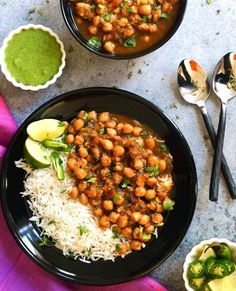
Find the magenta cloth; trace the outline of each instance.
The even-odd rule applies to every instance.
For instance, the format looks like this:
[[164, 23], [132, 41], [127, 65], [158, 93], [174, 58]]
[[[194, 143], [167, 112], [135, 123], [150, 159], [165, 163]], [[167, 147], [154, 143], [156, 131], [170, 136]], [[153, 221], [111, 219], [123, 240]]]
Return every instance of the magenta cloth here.
[[[40, 291], [44, 290], [51, 291], [64, 291], [68, 290], [95, 291], [149, 291], [153, 290], [160, 291], [169, 291], [153, 279], [151, 277], [147, 276], [125, 283], [109, 286], [88, 286], [70, 282], [57, 277], [48, 273], [31, 261], [23, 252], [14, 240], [6, 224], [1, 207], [0, 209], [0, 291], [14, 291], [18, 290], [27, 291]], [[0, 171], [1, 169], [1, 165], [6, 148], [17, 128], [10, 112], [6, 105], [2, 96], [0, 94]]]

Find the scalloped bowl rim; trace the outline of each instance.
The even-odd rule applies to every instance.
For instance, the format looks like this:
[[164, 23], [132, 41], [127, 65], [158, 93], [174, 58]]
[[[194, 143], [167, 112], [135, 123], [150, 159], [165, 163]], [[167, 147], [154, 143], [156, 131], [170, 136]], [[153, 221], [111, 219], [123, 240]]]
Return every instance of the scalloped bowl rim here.
[[185, 285], [186, 290], [189, 291], [194, 291], [189, 285], [188, 283], [187, 272], [188, 267], [191, 262], [196, 259], [197, 255], [198, 255], [200, 250], [202, 250], [204, 246], [208, 244], [210, 245], [214, 243], [224, 243], [228, 245], [231, 249], [232, 250], [234, 259], [236, 260], [236, 242], [233, 242], [223, 238], [210, 238], [212, 239], [202, 241], [198, 244], [193, 247], [192, 249], [187, 255], [184, 262], [183, 267], [184, 272], [183, 273], [183, 277]]
[[[35, 91], [46, 88], [52, 84], [56, 82], [56, 81], [62, 74], [62, 72], [65, 66], [65, 61], [66, 55], [64, 47], [64, 45], [56, 33], [55, 33], [49, 28], [42, 25], [28, 24], [29, 25], [24, 25], [20, 26], [14, 30], [11, 31], [8, 36], [4, 39], [3, 44], [0, 50], [0, 61], [1, 69], [7, 80], [11, 82], [15, 87], [18, 87], [24, 90], [30, 90]], [[4, 57], [5, 57], [5, 50], [7, 47], [8, 43], [12, 38], [14, 35], [19, 33], [23, 30], [26, 30], [31, 28], [36, 29], [40, 29], [47, 32], [56, 39], [57, 43], [60, 45], [60, 49], [62, 54], [61, 60], [61, 64], [59, 68], [57, 73], [53, 76], [53, 78], [48, 81], [44, 84], [41, 84], [36, 86], [26, 85], [22, 83], [17, 82], [15, 78], [13, 78], [7, 68]]]

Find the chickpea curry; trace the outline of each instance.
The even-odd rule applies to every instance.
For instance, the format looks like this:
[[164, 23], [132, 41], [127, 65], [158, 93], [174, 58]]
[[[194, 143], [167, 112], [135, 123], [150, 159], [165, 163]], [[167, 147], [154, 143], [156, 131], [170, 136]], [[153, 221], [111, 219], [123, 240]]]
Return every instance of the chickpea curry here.
[[153, 132], [136, 121], [123, 116], [104, 112], [100, 113], [80, 111], [76, 118], [71, 121], [67, 128], [66, 142], [74, 147], [67, 160], [67, 166], [69, 173], [75, 176], [77, 183], [72, 189], [69, 195], [71, 199], [77, 199], [81, 203], [90, 207], [93, 214], [98, 220], [99, 227], [103, 229], [112, 227], [115, 237], [123, 236], [129, 240], [129, 246], [123, 244], [117, 245], [117, 252], [122, 255], [133, 250], [141, 250], [163, 223], [163, 211], [173, 209], [174, 201], [169, 198], [173, 187], [172, 166], [172, 158], [164, 141], [159, 139]]
[[103, 50], [108, 53], [126, 54], [143, 51], [157, 43], [168, 33], [176, 20], [180, 5], [179, 0], [82, 0], [84, 1], [71, 0], [74, 6], [75, 14], [75, 21], [79, 30], [90, 46]]

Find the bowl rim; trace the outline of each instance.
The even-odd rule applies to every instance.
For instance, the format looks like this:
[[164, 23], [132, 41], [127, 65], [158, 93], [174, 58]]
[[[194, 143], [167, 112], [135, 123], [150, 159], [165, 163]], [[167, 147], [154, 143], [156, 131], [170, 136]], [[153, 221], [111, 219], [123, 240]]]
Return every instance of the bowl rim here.
[[210, 239], [201, 241], [199, 244], [195, 245], [187, 255], [184, 262], [183, 267], [183, 276], [182, 276], [184, 281], [186, 290], [189, 291], [195, 291], [189, 285], [187, 276], [187, 272], [189, 264], [194, 260], [200, 250], [203, 250], [203, 247], [206, 245], [210, 245], [214, 243], [223, 243], [227, 244], [230, 248], [234, 249], [236, 254], [236, 242], [234, 242], [224, 238], [217, 238], [215, 237]]
[[[60, 39], [59, 39], [58, 35], [49, 28], [40, 24], [26, 24], [28, 25], [23, 25], [11, 31], [8, 35], [4, 40], [2, 46], [0, 50], [0, 64], [2, 72], [5, 76], [7, 80], [11, 82], [15, 87], [18, 87], [24, 90], [26, 90], [37, 91], [41, 89], [45, 89], [52, 84], [56, 82], [56, 81], [61, 75], [66, 63], [65, 62], [66, 55], [64, 47], [64, 45]], [[13, 37], [15, 35], [19, 33], [23, 30], [27, 30], [32, 28], [45, 31], [55, 38], [57, 42], [60, 46], [60, 50], [62, 55], [61, 58], [61, 64], [59, 68], [58, 67], [58, 71], [53, 77], [53, 78], [48, 81], [44, 84], [36, 85], [38, 86], [27, 85], [17, 82], [17, 80], [13, 77], [12, 77], [10, 72], [8, 71], [7, 66], [5, 60], [5, 51], [8, 45], [8, 43]]]
[[180, 26], [183, 20], [186, 10], [188, 2], [188, 0], [180, 0], [181, 7], [177, 17], [174, 24], [170, 30], [162, 39], [152, 46], [142, 51], [128, 54], [110, 54], [103, 52], [97, 50], [90, 46], [83, 40], [81, 36], [78, 35], [78, 29], [73, 27], [74, 25], [73, 24], [74, 20], [72, 19], [70, 1], [66, 0], [60, 0], [60, 5], [62, 14], [65, 22], [69, 30], [75, 39], [85, 48], [89, 51], [99, 56], [110, 59], [117, 60], [126, 60], [138, 58], [150, 53], [151, 53], [160, 48], [171, 39], [174, 34], [176, 33]]
[[[191, 150], [183, 134], [174, 122], [156, 105], [142, 97], [134, 93], [125, 90], [105, 87], [89, 87], [87, 88], [83, 88], [67, 92], [56, 97], [46, 102], [39, 107], [28, 116], [27, 117], [18, 129], [9, 146], [4, 159], [0, 176], [0, 184], [1, 202], [3, 213], [9, 229], [17, 243], [28, 257], [38, 265], [48, 272], [68, 280], [81, 283], [81, 284], [98, 285], [103, 285], [118, 284], [138, 278], [149, 273], [160, 265], [169, 257], [170, 257], [180, 244], [187, 232], [189, 228], [195, 211], [198, 188], [196, 167]], [[34, 115], [40, 113], [43, 109], [47, 109], [67, 97], [73, 94], [77, 94], [85, 92], [95, 92], [98, 90], [110, 93], [118, 93], [127, 94], [129, 98], [139, 102], [160, 114], [164, 121], [169, 123], [178, 133], [184, 146], [191, 164], [191, 169], [193, 177], [192, 190], [193, 191], [192, 196], [193, 198], [191, 206], [191, 213], [188, 213], [186, 221], [180, 236], [178, 238], [173, 244], [168, 253], [158, 263], [154, 262], [144, 271], [131, 275], [127, 278], [122, 280], [118, 279], [104, 283], [96, 282], [97, 283], [91, 282], [83, 281], [77, 277], [73, 277], [68, 275], [61, 270], [48, 265], [37, 257], [28, 248], [15, 229], [14, 225], [11, 221], [11, 217], [7, 210], [5, 190], [4, 177], [5, 177], [8, 163], [8, 159], [12, 148], [22, 131], [29, 121]]]

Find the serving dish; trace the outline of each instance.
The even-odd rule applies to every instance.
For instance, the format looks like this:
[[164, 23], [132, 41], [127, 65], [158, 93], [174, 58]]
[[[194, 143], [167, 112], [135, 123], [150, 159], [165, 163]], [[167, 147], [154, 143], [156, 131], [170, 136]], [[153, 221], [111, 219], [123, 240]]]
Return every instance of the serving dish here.
[[[50, 28], [41, 25], [27, 24], [29, 25], [25, 25], [21, 26], [14, 30], [10, 32], [10, 34], [4, 39], [3, 44], [0, 50], [0, 63], [1, 69], [7, 80], [12, 83], [15, 87], [18, 87], [24, 90], [26, 90], [37, 91], [41, 89], [45, 89], [51, 85], [56, 82], [56, 81], [62, 74], [62, 72], [65, 66], [65, 61], [66, 55], [63, 43], [62, 42], [59, 38], [57, 34], [53, 32]], [[7, 65], [5, 61], [5, 51], [7, 47], [9, 42], [14, 36], [18, 34], [24, 30], [30, 30], [28, 29], [33, 29], [45, 31], [53, 37], [54, 37], [57, 43], [59, 44], [61, 53], [61, 64], [56, 74], [49, 80], [46, 83], [35, 86], [29, 85], [24, 84], [17, 81], [11, 74], [7, 68]]]
[[[169, 257], [180, 243], [188, 229], [195, 209], [197, 190], [197, 179], [194, 161], [188, 145], [183, 135], [174, 123], [157, 107], [148, 101], [135, 94], [126, 91], [110, 88], [87, 88], [66, 93], [46, 103], [28, 117], [18, 130], [9, 147], [3, 166], [1, 181], [1, 197], [4, 214], [8, 225], [16, 241], [28, 256], [41, 267], [50, 272], [65, 278], [85, 284], [100, 285], [114, 284], [134, 279], [151, 271]], [[152, 239], [148, 245], [142, 251], [129, 253], [124, 259], [118, 258], [114, 262], [101, 260], [88, 264], [63, 256], [61, 251], [54, 247], [44, 248], [39, 248], [40, 236], [40, 231], [35, 224], [29, 221], [31, 213], [27, 206], [27, 201], [21, 197], [20, 193], [23, 189], [24, 171], [15, 167], [14, 161], [19, 160], [22, 156], [23, 146], [27, 135], [26, 128], [29, 123], [44, 118], [52, 117], [62, 120], [71, 120], [80, 109], [88, 110], [107, 111], [130, 116], [149, 126], [165, 139], [173, 158], [175, 185], [174, 199], [176, 204], [175, 209], [166, 216], [164, 226], [159, 229], [159, 239]]]
[[124, 54], [114, 54], [116, 53], [110, 54], [104, 51], [95, 47], [91, 47], [81, 33], [78, 28], [75, 21], [75, 13], [73, 7], [70, 0], [60, 0], [61, 9], [63, 17], [68, 28], [76, 40], [83, 46], [91, 52], [103, 57], [113, 59], [120, 60], [137, 58], [145, 55], [154, 51], [158, 49], [162, 46], [175, 34], [179, 27], [182, 22], [185, 12], [187, 4], [187, 0], [180, 0], [180, 5], [177, 17], [174, 23], [168, 33], [159, 41], [150, 47], [141, 51]]
[[202, 241], [198, 244], [193, 247], [191, 251], [187, 254], [185, 261], [183, 265], [183, 277], [185, 285], [186, 290], [189, 291], [194, 291], [189, 285], [189, 281], [187, 275], [188, 267], [190, 263], [199, 258], [200, 255], [204, 248], [204, 246], [208, 245], [217, 244], [215, 243], [222, 244], [220, 243], [226, 244], [230, 248], [232, 252], [233, 260], [236, 261], [236, 243], [231, 241], [227, 239], [221, 238], [210, 238], [212, 239]]

